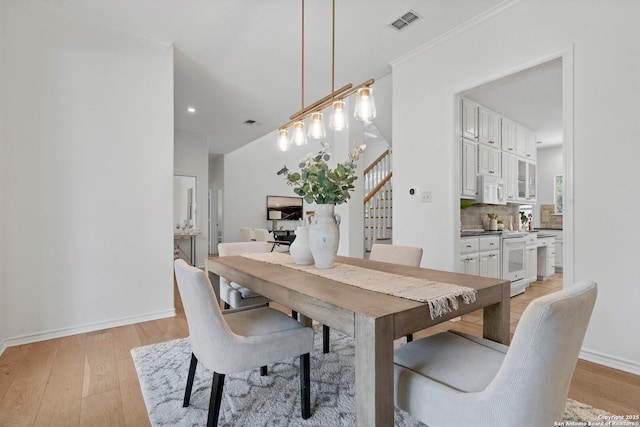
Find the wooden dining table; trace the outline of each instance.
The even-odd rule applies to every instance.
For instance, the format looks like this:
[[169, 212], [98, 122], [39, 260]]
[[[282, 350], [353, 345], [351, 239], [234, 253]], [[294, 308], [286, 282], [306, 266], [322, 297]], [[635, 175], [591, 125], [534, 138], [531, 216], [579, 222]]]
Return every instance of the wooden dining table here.
[[241, 256], [222, 257], [212, 256], [207, 259], [206, 269], [213, 279], [214, 286], [220, 276], [239, 283], [266, 297], [303, 315], [307, 324], [313, 319], [331, 328], [355, 338], [356, 422], [358, 426], [394, 426], [394, 373], [393, 362], [394, 340], [478, 309], [483, 308], [483, 337], [508, 345], [510, 337], [509, 321], [510, 317], [510, 282], [500, 279], [487, 278], [444, 271], [338, 256], [336, 262], [389, 273], [416, 277], [439, 282], [457, 284], [475, 289], [477, 293], [476, 301], [465, 305], [459, 297], [458, 308], [439, 317], [431, 318], [428, 304], [383, 293], [371, 291], [284, 266], [260, 261]]

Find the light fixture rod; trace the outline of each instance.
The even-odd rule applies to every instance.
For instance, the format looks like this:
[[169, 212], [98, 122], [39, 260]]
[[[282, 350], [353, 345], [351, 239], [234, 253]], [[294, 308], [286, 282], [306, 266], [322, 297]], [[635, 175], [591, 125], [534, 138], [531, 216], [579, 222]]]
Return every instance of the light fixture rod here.
[[332, 5], [332, 57], [331, 64], [332, 68], [331, 79], [331, 90], [333, 94], [335, 91], [335, 85], [334, 87], [335, 79], [335, 0], [333, 0]]
[[[320, 111], [329, 106], [333, 104], [333, 98], [331, 94], [323, 98], [324, 102], [321, 100], [315, 102], [316, 107], [312, 108], [310, 107], [294, 115], [295, 119], [293, 119], [285, 124], [279, 127], [279, 129], [283, 129], [287, 128], [297, 121], [301, 121], [310, 116], [312, 112]], [[359, 89], [364, 87], [371, 86], [375, 81], [374, 79], [370, 79], [350, 89], [343, 93], [338, 94], [339, 99], [343, 99], [355, 93]], [[335, 92], [341, 92], [340, 88], [339, 90]], [[352, 86], [350, 84], [345, 86]]]
[[340, 95], [342, 93], [353, 87], [352, 83], [348, 83], [348, 84], [326, 96], [324, 98], [320, 99], [299, 111], [295, 113], [288, 118], [292, 119], [292, 120], [306, 113], [315, 108], [319, 105], [327, 101], [328, 100]]
[[305, 103], [304, 102], [304, 74], [305, 69], [304, 65], [305, 65], [304, 61], [305, 53], [305, 0], [301, 0], [302, 8], [302, 12], [301, 39], [302, 43], [301, 54], [301, 108], [304, 108]]

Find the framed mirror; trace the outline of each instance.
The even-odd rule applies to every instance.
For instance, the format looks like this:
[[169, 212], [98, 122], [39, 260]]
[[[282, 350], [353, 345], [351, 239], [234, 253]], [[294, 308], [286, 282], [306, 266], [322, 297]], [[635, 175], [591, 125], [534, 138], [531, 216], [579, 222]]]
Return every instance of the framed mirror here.
[[173, 215], [175, 231], [182, 230], [190, 230], [196, 228], [196, 177], [190, 176], [174, 175], [173, 198]]

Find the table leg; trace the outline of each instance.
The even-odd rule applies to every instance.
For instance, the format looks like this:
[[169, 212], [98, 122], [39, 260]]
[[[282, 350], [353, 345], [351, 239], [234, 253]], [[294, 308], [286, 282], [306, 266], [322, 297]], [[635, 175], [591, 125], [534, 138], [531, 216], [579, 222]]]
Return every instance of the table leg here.
[[356, 406], [356, 426], [394, 426], [393, 375], [393, 322], [391, 317], [380, 318], [376, 319], [356, 314], [355, 323], [355, 339], [356, 343], [355, 366]]
[[196, 266], [196, 243], [195, 245], [196, 240], [195, 236], [192, 236], [191, 239], [191, 257], [192, 265], [195, 266]]
[[484, 308], [483, 311], [483, 337], [506, 345], [510, 345], [510, 283], [506, 282], [502, 287], [502, 295], [501, 302]]

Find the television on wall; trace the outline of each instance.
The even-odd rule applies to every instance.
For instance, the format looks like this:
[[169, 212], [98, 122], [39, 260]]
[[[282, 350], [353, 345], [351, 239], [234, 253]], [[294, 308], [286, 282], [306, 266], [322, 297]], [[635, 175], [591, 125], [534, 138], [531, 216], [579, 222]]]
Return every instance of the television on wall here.
[[275, 219], [280, 220], [298, 220], [303, 218], [303, 197], [275, 196], [267, 195], [267, 219], [271, 220]]

